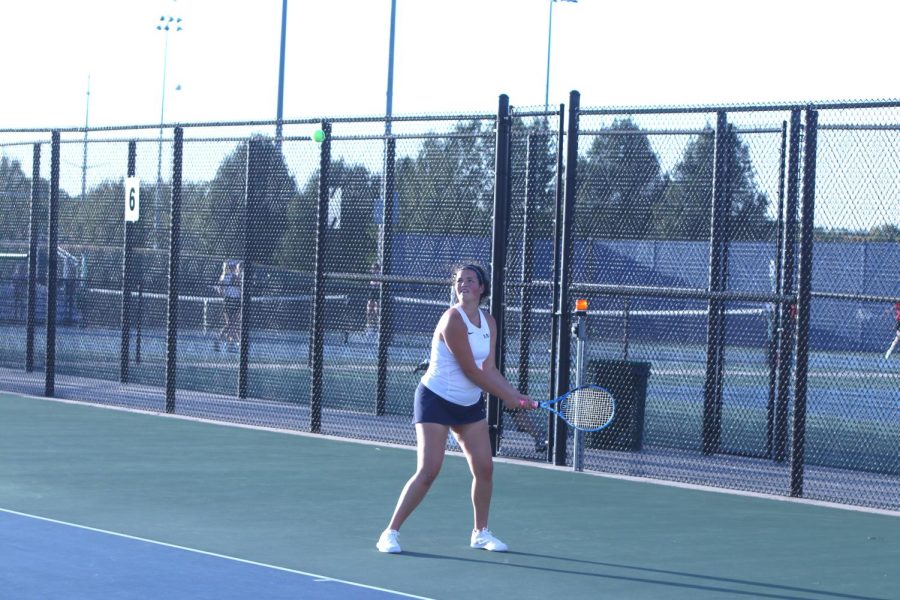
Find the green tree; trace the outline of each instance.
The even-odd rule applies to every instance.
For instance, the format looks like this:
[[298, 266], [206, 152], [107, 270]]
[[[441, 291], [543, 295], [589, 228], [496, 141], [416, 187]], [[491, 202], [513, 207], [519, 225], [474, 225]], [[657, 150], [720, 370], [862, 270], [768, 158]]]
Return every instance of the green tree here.
[[[326, 233], [326, 270], [342, 272], [367, 272], [375, 255], [376, 235], [373, 216], [375, 204], [381, 193], [381, 181], [379, 176], [371, 174], [364, 166], [348, 164], [343, 160], [335, 160], [329, 165], [329, 212]], [[319, 192], [319, 170], [315, 170], [287, 210], [286, 229], [279, 248], [279, 264], [308, 273], [313, 267]]]
[[841, 228], [832, 228], [816, 227], [814, 231], [816, 241], [831, 242], [900, 242], [900, 228], [896, 225], [886, 223], [881, 225], [871, 227], [868, 231], [862, 230], [853, 230]]
[[885, 224], [871, 228], [867, 236], [868, 239], [873, 241], [892, 242], [900, 242], [900, 226], [892, 224]]
[[659, 161], [650, 144], [648, 136], [630, 119], [617, 120], [600, 134], [593, 136], [593, 142], [584, 156], [579, 158], [576, 203], [576, 229], [580, 236], [611, 238], [646, 238], [651, 230], [652, 207], [661, 190], [661, 170]]
[[[374, 221], [374, 208], [381, 195], [381, 176], [371, 174], [364, 166], [356, 164], [348, 164], [343, 160], [333, 161], [329, 168], [330, 200], [331, 211], [327, 233], [327, 251], [326, 269], [340, 272], [355, 272], [368, 271], [375, 256], [377, 230]], [[341, 204], [338, 212], [338, 198]]]
[[287, 207], [285, 221], [285, 232], [281, 239], [278, 255], [278, 264], [297, 271], [312, 272], [314, 257], [318, 195], [319, 170], [317, 169], [302, 187], [295, 198]]
[[[242, 257], [244, 252], [245, 216], [245, 203], [248, 143], [243, 142], [223, 161], [204, 196], [195, 198], [196, 205], [183, 213], [183, 230], [189, 235], [186, 239], [187, 248], [194, 249], [200, 253], [215, 256]], [[277, 150], [272, 140], [259, 136], [262, 151], [260, 161], [263, 170], [257, 196], [259, 203], [252, 209], [255, 216], [248, 233], [256, 242], [256, 261], [265, 264], [277, 263], [282, 238], [287, 228], [285, 216], [289, 205], [297, 196], [296, 184], [285, 163], [283, 155]], [[185, 202], [186, 208], [192, 204]]]
[[[535, 176], [536, 188], [532, 198], [528, 198], [530, 211], [528, 215], [528, 226], [530, 234], [538, 238], [551, 238], [555, 216], [556, 194], [556, 154], [557, 137], [556, 132], [550, 130], [545, 119], [540, 118], [529, 121], [514, 120], [511, 143], [511, 151], [512, 205], [510, 209], [512, 227], [521, 227], [522, 215], [524, 207], [529, 176]], [[537, 154], [528, 157], [529, 139], [533, 140], [532, 149]], [[529, 173], [530, 168], [536, 173]]]
[[[714, 169], [715, 137], [711, 126], [688, 144], [681, 161], [674, 169], [664, 191], [652, 210], [653, 235], [662, 239], [700, 240], [709, 238]], [[733, 130], [728, 131], [723, 145], [729, 154], [729, 187], [731, 191], [731, 203], [729, 208], [730, 240], [763, 240], [771, 238], [773, 223], [766, 215], [768, 199], [757, 187], [748, 148]]]
[[494, 178], [494, 139], [492, 135], [492, 123], [484, 123], [476, 120], [457, 124], [449, 136], [426, 139], [416, 158], [397, 161], [397, 188], [400, 199], [399, 229], [410, 232], [422, 232], [472, 234], [487, 231], [492, 213]]
[[27, 242], [30, 213], [31, 181], [24, 173], [19, 162], [3, 156], [0, 160], [0, 241], [5, 243], [14, 241], [18, 243]]
[[122, 182], [106, 181], [88, 190], [84, 198], [80, 197], [61, 199], [59, 214], [59, 245], [107, 246], [116, 248], [120, 252], [123, 241], [124, 205], [124, 186]]

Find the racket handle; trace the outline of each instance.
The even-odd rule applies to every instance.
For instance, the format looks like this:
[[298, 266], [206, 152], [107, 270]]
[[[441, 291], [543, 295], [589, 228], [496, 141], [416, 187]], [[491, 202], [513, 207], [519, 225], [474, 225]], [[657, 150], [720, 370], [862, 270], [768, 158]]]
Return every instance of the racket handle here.
[[519, 404], [521, 408], [533, 409], [537, 407], [537, 402], [535, 401], [531, 401], [529, 402], [523, 399], [520, 399]]

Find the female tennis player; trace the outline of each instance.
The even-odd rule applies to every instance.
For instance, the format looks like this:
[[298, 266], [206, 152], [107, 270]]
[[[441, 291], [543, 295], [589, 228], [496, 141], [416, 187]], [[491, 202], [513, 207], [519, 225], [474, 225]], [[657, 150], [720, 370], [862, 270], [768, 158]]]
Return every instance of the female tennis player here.
[[470, 547], [502, 552], [507, 550], [507, 545], [494, 536], [488, 528], [488, 519], [492, 490], [493, 461], [483, 391], [498, 396], [509, 409], [531, 408], [535, 405], [529, 397], [518, 392], [503, 376], [496, 367], [493, 341], [496, 337], [496, 325], [492, 316], [480, 308], [481, 301], [490, 294], [490, 283], [483, 268], [479, 265], [469, 264], [454, 269], [453, 284], [458, 302], [442, 314], [433, 335], [429, 365], [416, 391], [414, 403], [414, 420], [417, 437], [417, 470], [403, 488], [391, 519], [375, 546], [382, 553], [401, 553], [398, 537], [401, 526], [424, 498], [439, 472], [443, 461], [449, 431], [453, 432], [466, 457], [473, 476], [471, 495], [474, 513], [474, 527], [470, 539]]

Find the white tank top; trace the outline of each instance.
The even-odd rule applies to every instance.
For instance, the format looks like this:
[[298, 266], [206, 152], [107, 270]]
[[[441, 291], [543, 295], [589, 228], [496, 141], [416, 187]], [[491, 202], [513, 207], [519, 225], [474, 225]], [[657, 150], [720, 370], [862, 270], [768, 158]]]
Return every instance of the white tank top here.
[[[435, 332], [432, 342], [429, 366], [421, 381], [428, 389], [450, 402], [465, 406], [471, 406], [479, 401], [482, 390], [464, 374], [458, 362], [447, 346], [439, 333]], [[460, 305], [454, 307], [461, 316], [468, 330], [468, 339], [476, 365], [481, 368], [485, 359], [489, 356], [491, 340], [489, 325], [485, 314], [481, 312], [480, 327], [473, 325]]]

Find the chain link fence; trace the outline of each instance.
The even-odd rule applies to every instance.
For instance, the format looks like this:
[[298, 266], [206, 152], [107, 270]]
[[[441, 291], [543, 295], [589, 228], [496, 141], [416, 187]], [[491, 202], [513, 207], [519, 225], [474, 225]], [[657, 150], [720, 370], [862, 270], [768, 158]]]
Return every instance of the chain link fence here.
[[[274, 138], [275, 123], [255, 122], [59, 130], [0, 130], [0, 328], [0, 388], [171, 414], [413, 446], [411, 419], [417, 367], [427, 358], [434, 325], [451, 302], [449, 278], [453, 264], [474, 261], [493, 267], [491, 309], [499, 323], [498, 362], [511, 381], [534, 398], [553, 398], [580, 377], [611, 389], [620, 407], [612, 428], [587, 436], [584, 466], [587, 470], [900, 510], [900, 356], [884, 357], [900, 319], [900, 224], [898, 218], [900, 103], [585, 109], [574, 91], [569, 103], [550, 113], [501, 101], [496, 112], [477, 114], [287, 120]], [[488, 416], [497, 455], [561, 465], [572, 465], [572, 436], [562, 422], [534, 413], [502, 411], [494, 398]], [[585, 373], [574, 372], [573, 298], [588, 298]], [[129, 189], [138, 221], [123, 221]]]

